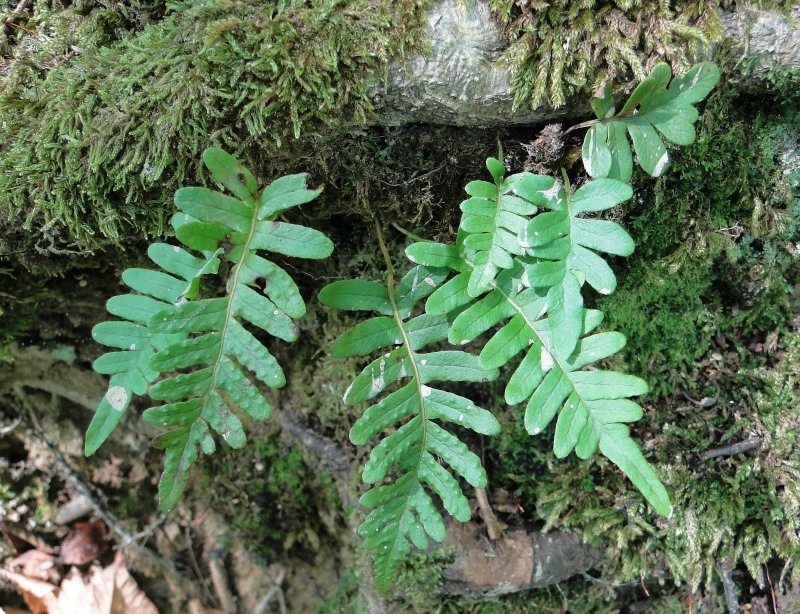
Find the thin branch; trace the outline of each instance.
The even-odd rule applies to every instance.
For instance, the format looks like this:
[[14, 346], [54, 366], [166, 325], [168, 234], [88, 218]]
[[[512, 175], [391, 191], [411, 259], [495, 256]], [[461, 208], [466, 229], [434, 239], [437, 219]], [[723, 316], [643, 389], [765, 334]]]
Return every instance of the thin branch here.
[[208, 555], [208, 562], [212, 583], [222, 609], [228, 614], [234, 614], [237, 612], [236, 601], [230, 589], [230, 585], [221, 552], [215, 548]]
[[287, 610], [283, 592], [281, 588], [285, 575], [285, 570], [281, 569], [267, 592], [257, 605], [252, 614], [265, 614], [266, 609], [273, 597], [277, 596], [281, 614], [286, 614]]
[[740, 609], [736, 593], [736, 586], [731, 575], [731, 565], [729, 561], [718, 564], [717, 569], [722, 580], [724, 592], [729, 614], [740, 614]]
[[712, 458], [731, 456], [759, 448], [762, 441], [760, 437], [755, 437], [737, 443], [708, 450], [704, 452], [700, 456], [702, 460], [708, 460]]
[[489, 539], [495, 541], [502, 537], [502, 530], [488, 500], [485, 489], [481, 488], [476, 488], [475, 493], [480, 514], [486, 526]]
[[212, 599], [212, 601], [214, 596], [209, 589], [205, 577], [200, 568], [198, 561], [194, 552], [193, 542], [191, 535], [190, 527], [186, 526], [184, 530], [184, 537], [189, 555], [190, 564], [196, 576], [197, 580], [202, 586], [207, 598]]
[[776, 595], [771, 579], [768, 567], [765, 563], [763, 566], [766, 574], [767, 581], [769, 585], [771, 597], [771, 603], [774, 614], [778, 614]]
[[787, 559], [784, 566], [779, 579], [778, 588], [781, 594], [785, 594], [786, 590], [784, 583], [785, 579], [787, 575], [791, 570], [793, 566], [793, 559]]

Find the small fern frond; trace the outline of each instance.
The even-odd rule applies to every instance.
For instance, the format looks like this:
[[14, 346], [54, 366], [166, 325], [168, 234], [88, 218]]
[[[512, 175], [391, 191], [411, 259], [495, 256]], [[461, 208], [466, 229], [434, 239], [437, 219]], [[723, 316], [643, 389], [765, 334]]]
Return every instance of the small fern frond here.
[[496, 369], [483, 367], [477, 357], [461, 351], [424, 351], [424, 347], [447, 338], [449, 327], [446, 316], [425, 314], [410, 317], [417, 303], [432, 293], [447, 274], [446, 268], [413, 267], [395, 289], [390, 271], [387, 285], [366, 280], [345, 280], [332, 283], [322, 290], [319, 297], [322, 304], [339, 309], [376, 311], [381, 315], [361, 323], [343, 335], [333, 346], [332, 354], [339, 357], [364, 356], [378, 350], [389, 351], [365, 367], [345, 393], [344, 402], [354, 404], [374, 398], [397, 382], [398, 387], [377, 403], [370, 406], [351, 429], [350, 438], [355, 445], [363, 445], [401, 421], [403, 425], [385, 436], [372, 451], [363, 471], [363, 481], [368, 484], [379, 484], [395, 466], [400, 475], [397, 479], [372, 488], [361, 497], [362, 504], [373, 509], [359, 529], [367, 547], [375, 552], [375, 580], [379, 589], [385, 591], [390, 586], [398, 565], [413, 546], [427, 548], [428, 538], [442, 542], [445, 530], [441, 514], [428, 491], [432, 491], [440, 498], [445, 509], [458, 520], [467, 521], [471, 516], [469, 504], [455, 476], [461, 476], [475, 488], [486, 487], [486, 475], [479, 458], [461, 441], [442, 427], [438, 422], [448, 422], [487, 435], [499, 433], [499, 424], [492, 414], [459, 395], [429, 386], [434, 382], [488, 381], [499, 376]]
[[[274, 357], [250, 330], [253, 326], [285, 341], [294, 341], [299, 333], [293, 319], [305, 315], [305, 304], [293, 279], [280, 267], [257, 252], [270, 251], [289, 256], [321, 259], [331, 254], [334, 244], [319, 231], [275, 220], [279, 212], [313, 200], [320, 191], [306, 189], [306, 175], [291, 175], [275, 180], [261, 192], [253, 175], [224, 150], [211, 148], [204, 153], [203, 160], [215, 180], [235, 196], [200, 187], [181, 188], [174, 196], [178, 210], [172, 221], [178, 241], [204, 255], [200, 259], [181, 247], [157, 243], [149, 248], [150, 258], [166, 272], [131, 268], [122, 275], [127, 285], [141, 294], [111, 298], [108, 310], [130, 321], [98, 324], [93, 334], [99, 342], [127, 350], [101, 356], [95, 364], [97, 371], [112, 374], [111, 386], [87, 434], [87, 453], [93, 452], [112, 431], [133, 394], [146, 394], [163, 404], [144, 411], [144, 421], [170, 428], [154, 442], [166, 451], [165, 468], [159, 484], [159, 505], [166, 511], [174, 507], [182, 493], [199, 448], [208, 455], [215, 450], [214, 432], [233, 448], [243, 447], [246, 438], [238, 411], [242, 411], [257, 421], [267, 419], [273, 411], [253, 380], [271, 388], [285, 385], [284, 373]], [[221, 259], [231, 264], [224, 297], [199, 298], [201, 274], [216, 273]]]
[[668, 64], [659, 63], [635, 89], [618, 114], [615, 110], [611, 83], [607, 82], [593, 98], [592, 107], [599, 121], [588, 129], [582, 148], [583, 163], [589, 175], [595, 178], [608, 177], [628, 183], [632, 175], [633, 161], [629, 136], [641, 167], [654, 178], [660, 176], [668, 164], [669, 154], [662, 138], [677, 145], [690, 145], [695, 139], [695, 123], [700, 115], [694, 105], [702, 101], [715, 86], [720, 76], [719, 68], [712, 63], [697, 64], [683, 75], [670, 80], [672, 73]]
[[[581, 459], [590, 457], [597, 449], [619, 467], [658, 512], [667, 515], [671, 514], [671, 506], [665, 489], [629, 434], [626, 424], [642, 417], [642, 408], [627, 398], [648, 392], [647, 384], [638, 377], [606, 371], [581, 369], [620, 350], [625, 344], [624, 335], [614, 332], [589, 335], [602, 322], [602, 312], [580, 308], [578, 343], [565, 355], [558, 341], [563, 332], [561, 320], [548, 316], [550, 296], [537, 288], [524, 288], [522, 281], [527, 272], [521, 263], [499, 275], [491, 284], [491, 291], [475, 302], [465, 291], [473, 263], [461, 254], [462, 263], [456, 266], [457, 275], [432, 294], [427, 301], [426, 310], [432, 315], [456, 312], [449, 334], [449, 341], [456, 344], [467, 343], [505, 321], [484, 346], [479, 357], [484, 368], [502, 368], [523, 351], [524, 357], [512, 374], [505, 391], [506, 402], [512, 405], [527, 401], [525, 416], [526, 430], [533, 435], [540, 434], [558, 413], [554, 442], [554, 452], [560, 459], [574, 450]], [[407, 247], [407, 254], [412, 261], [428, 266], [444, 266], [458, 255], [457, 247], [432, 243], [417, 243]]]

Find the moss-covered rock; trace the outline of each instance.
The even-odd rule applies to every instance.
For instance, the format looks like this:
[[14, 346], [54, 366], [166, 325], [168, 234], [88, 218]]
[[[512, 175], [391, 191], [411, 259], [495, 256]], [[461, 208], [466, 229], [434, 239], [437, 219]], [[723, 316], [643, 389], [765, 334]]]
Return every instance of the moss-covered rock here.
[[[389, 59], [420, 43], [419, 22], [425, 3], [376, 0], [332, 0], [318, 3], [203, 0], [171, 3], [161, 19], [121, 35], [105, 22], [113, 16], [124, 22], [126, 13], [97, 8], [84, 17], [76, 7], [55, 15], [46, 10], [35, 13], [16, 42], [14, 60], [5, 68], [0, 97], [0, 139], [4, 151], [0, 161], [0, 189], [4, 195], [0, 218], [7, 245], [46, 245], [50, 236], [60, 245], [85, 250], [122, 242], [127, 234], [156, 235], [164, 232], [175, 187], [200, 180], [199, 153], [210, 145], [220, 145], [236, 152], [249, 165], [258, 150], [267, 150], [266, 158], [281, 157], [280, 144], [337, 121], [351, 124], [363, 121], [373, 108], [367, 93], [368, 82]], [[253, 170], [270, 176], [275, 170], [259, 164]]]

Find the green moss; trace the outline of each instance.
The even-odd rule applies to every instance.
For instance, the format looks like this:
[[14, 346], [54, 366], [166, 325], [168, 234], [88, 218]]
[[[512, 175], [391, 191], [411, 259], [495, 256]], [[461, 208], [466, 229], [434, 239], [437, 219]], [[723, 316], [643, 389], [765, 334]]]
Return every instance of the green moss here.
[[[298, 548], [306, 552], [314, 553], [337, 540], [340, 505], [331, 476], [324, 472], [315, 472], [307, 462], [302, 450], [283, 445], [276, 434], [253, 438], [245, 450], [224, 449], [204, 463], [203, 486], [212, 505], [237, 529], [253, 551], [264, 556], [273, 557], [276, 551], [287, 551]], [[252, 467], [247, 471], [240, 470], [242, 466]]]
[[[691, 0], [675, 3], [652, 0], [559, 0], [548, 2], [522, 2], [511, 0], [492, 0], [491, 5], [496, 17], [504, 25], [510, 45], [505, 57], [513, 69], [511, 82], [515, 109], [526, 105], [535, 108], [545, 103], [559, 108], [575, 95], [592, 93], [606, 78], [642, 80], [656, 61], [668, 61], [675, 72], [682, 72], [693, 64], [698, 48], [708, 49], [723, 38], [723, 29], [717, 12], [721, 7], [730, 8], [730, 2]], [[754, 2], [760, 8], [775, 8], [787, 12], [795, 5], [791, 0]]]
[[658, 60], [668, 61], [677, 73], [691, 65], [690, 56], [692, 49], [699, 45], [707, 47], [722, 36], [721, 26], [716, 11], [720, 2], [683, 2], [679, 10], [674, 10], [670, 3], [647, 0], [607, 0], [599, 3], [593, 0], [519, 3], [508, 0], [493, 0], [492, 7], [506, 28], [511, 45], [505, 56], [513, 68], [512, 84], [515, 107], [528, 106], [535, 108], [545, 102], [558, 107], [577, 94], [591, 92], [606, 78], [643, 80], [647, 73], [646, 67]]
[[397, 591], [395, 595], [390, 601], [396, 605], [400, 611], [425, 612], [435, 612], [441, 601], [442, 579], [443, 570], [453, 562], [455, 557], [455, 549], [451, 547], [442, 547], [429, 551], [417, 551], [410, 554], [405, 560], [398, 571], [396, 582]]
[[79, 52], [57, 53], [75, 37], [52, 32], [53, 41], [41, 48], [34, 36], [25, 36], [17, 45], [32, 51], [21, 53], [2, 80], [0, 100], [0, 137], [5, 151], [0, 160], [0, 189], [5, 194], [0, 214], [4, 228], [20, 227], [57, 238], [58, 244], [84, 249], [121, 241], [126, 233], [161, 234], [171, 209], [170, 199], [176, 187], [198, 181], [200, 152], [209, 145], [220, 145], [241, 154], [247, 164], [257, 149], [269, 149], [275, 155], [281, 143], [347, 117], [352, 122], [362, 122], [372, 111], [367, 85], [391, 55], [400, 55], [420, 42], [422, 3], [375, 0], [329, 0], [308, 6], [303, 0], [266, 4], [252, 0], [173, 1], [163, 19], [115, 42], [99, 37], [76, 42]]
[[707, 107], [694, 145], [674, 152], [669, 171], [652, 190], [640, 179], [637, 199], [625, 207], [622, 216], [637, 244], [635, 255], [620, 265], [620, 286], [614, 294], [598, 301], [610, 328], [624, 333], [629, 338], [625, 356], [633, 372], [647, 378], [656, 398], [668, 395], [680, 385], [693, 390], [693, 384], [680, 376], [716, 347], [738, 339], [750, 339], [777, 329], [786, 330], [793, 309], [791, 296], [798, 265], [790, 246], [797, 234], [799, 204], [779, 159], [800, 127], [799, 115], [765, 115], [751, 108], [748, 99], [722, 93], [713, 96]]

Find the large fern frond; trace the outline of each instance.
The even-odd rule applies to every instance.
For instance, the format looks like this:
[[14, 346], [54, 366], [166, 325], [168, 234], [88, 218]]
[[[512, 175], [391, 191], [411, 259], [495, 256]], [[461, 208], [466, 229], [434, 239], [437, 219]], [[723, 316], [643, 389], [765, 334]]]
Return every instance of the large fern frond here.
[[[95, 338], [109, 346], [130, 348], [126, 352], [103, 356], [96, 367], [112, 374], [112, 386], [96, 416], [98, 427], [87, 436], [87, 452], [94, 451], [119, 419], [106, 409], [128, 391], [116, 392], [123, 382], [136, 394], [148, 393], [151, 398], [164, 404], [145, 410], [144, 420], [171, 429], [155, 440], [166, 452], [165, 468], [159, 484], [159, 502], [164, 511], [173, 508], [182, 493], [200, 447], [207, 455], [215, 450], [214, 432], [233, 448], [241, 447], [246, 440], [238, 410], [259, 421], [269, 417], [272, 409], [251, 378], [269, 387], [282, 387], [286, 379], [275, 358], [250, 330], [253, 326], [285, 341], [294, 341], [299, 333], [293, 319], [305, 314], [305, 304], [294, 281], [282, 268], [257, 253], [262, 250], [295, 257], [324, 258], [331, 254], [334, 244], [319, 231], [276, 220], [278, 213], [314, 199], [320, 191], [306, 189], [306, 174], [282, 177], [260, 191], [253, 175], [226, 152], [213, 148], [205, 151], [203, 159], [215, 180], [235, 195], [231, 196], [203, 187], [182, 188], [175, 193], [175, 203], [180, 212], [172, 218], [177, 237], [185, 246], [206, 256], [200, 260], [181, 247], [158, 244], [150, 247], [151, 258], [168, 273], [132, 269], [122, 275], [128, 285], [147, 296], [133, 295], [111, 299], [110, 309], [122, 304], [119, 314], [132, 322], [104, 323], [95, 328]], [[224, 297], [198, 298], [200, 274], [216, 272], [220, 257], [231, 264]], [[183, 282], [167, 273], [183, 277]]]
[[411, 260], [425, 266], [449, 266], [458, 274], [435, 291], [427, 300], [426, 311], [432, 315], [457, 313], [449, 332], [449, 342], [456, 344], [466, 343], [505, 321], [484, 346], [479, 357], [484, 368], [502, 368], [522, 352], [524, 357], [512, 374], [505, 391], [506, 402], [512, 405], [527, 401], [524, 424], [530, 434], [537, 435], [558, 415], [553, 450], [560, 459], [574, 450], [581, 459], [590, 457], [597, 449], [619, 467], [658, 512], [669, 516], [671, 508], [666, 490], [630, 435], [626, 424], [642, 417], [642, 408], [627, 398], [648, 392], [647, 384], [638, 377], [606, 371], [581, 369], [620, 350], [625, 344], [624, 335], [614, 332], [589, 335], [602, 321], [602, 312], [581, 308], [579, 338], [576, 348], [563, 355], [557, 340], [562, 333], [560, 320], [547, 317], [549, 296], [536, 288], [524, 289], [525, 266], [520, 262], [491, 281], [491, 291], [475, 302], [466, 291], [474, 264], [463, 251], [460, 255], [457, 246], [420, 242], [407, 247], [407, 254]]
[[380, 484], [395, 465], [400, 476], [387, 483], [373, 487], [360, 498], [362, 504], [373, 509], [359, 529], [366, 546], [375, 552], [375, 584], [382, 590], [388, 589], [398, 565], [414, 545], [421, 549], [427, 547], [429, 538], [442, 542], [445, 530], [441, 514], [428, 491], [434, 492], [451, 515], [462, 521], [468, 520], [471, 514], [468, 502], [454, 473], [476, 488], [486, 487], [486, 475], [479, 458], [460, 440], [442, 427], [438, 422], [448, 422], [487, 435], [499, 432], [499, 424], [492, 414], [462, 396], [430, 386], [433, 382], [486, 381], [498, 377], [497, 369], [483, 367], [477, 357], [461, 351], [424, 351], [425, 346], [446, 339], [449, 328], [446, 316], [425, 314], [410, 317], [416, 304], [431, 293], [446, 275], [446, 269], [414, 267], [395, 289], [391, 276], [386, 286], [378, 282], [359, 280], [336, 281], [323, 289], [319, 297], [322, 304], [340, 309], [377, 311], [380, 315], [359, 324], [340, 338], [332, 348], [333, 355], [342, 357], [366, 355], [378, 350], [389, 350], [365, 367], [345, 393], [344, 402], [354, 404], [374, 398], [396, 383], [395, 390], [368, 408], [351, 429], [350, 438], [355, 445], [363, 445], [401, 421], [403, 425], [386, 434], [372, 451], [363, 471], [364, 483]]

